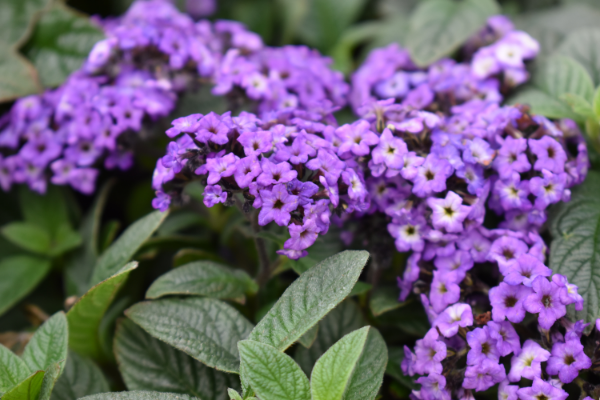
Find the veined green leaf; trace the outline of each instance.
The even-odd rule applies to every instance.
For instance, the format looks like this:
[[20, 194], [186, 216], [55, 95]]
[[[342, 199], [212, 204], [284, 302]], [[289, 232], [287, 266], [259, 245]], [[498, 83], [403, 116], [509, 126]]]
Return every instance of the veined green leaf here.
[[248, 382], [257, 396], [262, 400], [310, 400], [310, 389], [308, 379], [299, 366], [288, 355], [269, 345], [249, 340], [239, 341], [238, 346], [241, 358], [243, 376]]
[[339, 305], [328, 314], [319, 323], [319, 329], [316, 340], [310, 348], [297, 347], [294, 357], [305, 373], [309, 376], [316, 361], [333, 345], [345, 335], [366, 325], [366, 322], [363, 317], [360, 310], [352, 300], [346, 300]]
[[326, 259], [303, 274], [285, 291], [278, 301], [262, 319], [252, 332], [249, 339], [270, 345], [282, 351], [287, 348], [295, 342], [347, 296], [351, 291], [367, 261], [369, 256], [366, 251], [345, 251]]
[[544, 61], [539, 69], [534, 76], [534, 85], [555, 98], [560, 98], [560, 96], [566, 93], [571, 93], [579, 96], [588, 101], [592, 101], [594, 89], [593, 83], [589, 75], [583, 66], [579, 62], [572, 58], [564, 55], [556, 54]]
[[70, 351], [67, 360], [63, 373], [57, 381], [51, 396], [51, 400], [76, 400], [82, 397], [90, 395], [110, 391], [109, 386], [101, 370], [90, 360], [81, 356], [74, 351]]
[[42, 228], [33, 224], [25, 222], [13, 222], [4, 226], [1, 231], [5, 238], [14, 244], [24, 249], [38, 254], [47, 255], [50, 253], [51, 243], [51, 236]]
[[114, 275], [93, 287], [73, 305], [67, 314], [67, 318], [69, 326], [69, 346], [82, 355], [98, 358], [102, 356], [102, 349], [99, 340], [99, 334], [98, 330], [104, 315], [119, 290], [129, 275], [131, 271], [137, 268], [138, 263], [134, 261], [126, 265]]
[[586, 119], [589, 118], [596, 118], [591, 104], [587, 100], [580, 96], [575, 94], [570, 93], [566, 93], [559, 97], [562, 100], [566, 102], [572, 109], [575, 113], [581, 116]]
[[571, 199], [568, 203], [561, 203], [554, 209], [550, 219], [550, 228], [552, 236], [552, 241], [550, 247], [550, 260], [549, 267], [555, 272], [566, 276], [569, 282], [578, 286], [578, 292], [584, 299], [584, 306], [582, 311], [575, 311], [572, 305], [568, 307], [568, 315], [576, 320], [583, 319], [587, 322], [593, 322], [600, 317], [600, 256], [600, 240], [597, 233], [600, 229], [600, 200], [598, 196], [600, 192], [600, 174], [590, 171], [585, 181], [581, 186], [574, 187]]
[[165, 393], [150, 391], [129, 391], [125, 392], [119, 392], [105, 393], [88, 396], [81, 399], [90, 400], [199, 400], [196, 398], [188, 395], [169, 393]]
[[128, 262], [148, 238], [149, 239], [169, 213], [166, 212], [155, 211], [138, 220], [134, 223], [101, 255], [94, 268], [91, 283], [96, 284], [106, 279], [114, 274], [124, 265]]
[[0, 46], [0, 75], [0, 102], [5, 102], [14, 100], [41, 91], [41, 87], [35, 67], [24, 57], [13, 48], [5, 46]]
[[[52, 393], [56, 383], [59, 378], [61, 371], [61, 364], [55, 363], [51, 365], [46, 369], [40, 392], [38, 400], [50, 400]], [[62, 363], [63, 365], [66, 360], [63, 360]]]
[[30, 374], [29, 367], [20, 358], [7, 348], [0, 344], [0, 396], [8, 390], [26, 379]]
[[247, 273], [241, 270], [235, 270], [223, 265], [209, 261], [201, 261], [191, 263], [177, 268], [167, 273], [160, 277], [151, 285], [146, 294], [146, 298], [153, 299], [168, 295], [191, 295], [204, 296], [222, 299], [236, 299], [242, 297], [247, 293], [256, 293], [258, 286]]
[[138, 303], [127, 310], [126, 315], [151, 335], [186, 353], [196, 359], [209, 366], [225, 372], [239, 373], [239, 355], [236, 342], [247, 338], [252, 328], [252, 324], [234, 308], [223, 302], [215, 299], [194, 297], [182, 299], [163, 299], [155, 301]]
[[230, 400], [227, 396], [227, 388], [239, 389], [239, 380], [237, 376], [217, 371], [203, 364], [184, 353], [165, 343], [152, 337], [141, 328], [129, 320], [123, 320], [117, 327], [114, 346], [114, 350], [121, 374], [129, 390], [154, 390], [162, 392], [180, 393], [192, 395], [201, 399], [222, 400]]
[[556, 53], [568, 56], [579, 62], [586, 70], [596, 86], [600, 85], [600, 30], [596, 27], [588, 27], [575, 30], [568, 34], [558, 47]]
[[55, 237], [58, 230], [64, 225], [69, 225], [70, 223], [66, 201], [61, 188], [49, 184], [47, 192], [43, 195], [34, 192], [25, 186], [19, 187], [19, 198], [23, 216], [26, 222], [38, 226], [48, 233], [51, 237]]
[[49, 260], [27, 255], [17, 255], [3, 259], [0, 263], [0, 315], [1, 315], [29, 293], [37, 286], [50, 270], [51, 264]]
[[546, 116], [550, 118], [563, 118], [578, 119], [577, 115], [572, 110], [569, 105], [562, 101], [539, 89], [530, 86], [519, 91], [515, 96], [510, 97], [507, 101], [507, 103], [512, 105], [517, 104], [525, 104], [531, 106], [531, 113]]
[[86, 59], [94, 44], [103, 39], [104, 35], [101, 29], [90, 21], [88, 17], [59, 2], [54, 2], [49, 9], [45, 10], [36, 25], [31, 36], [22, 51], [33, 63], [36, 67], [40, 76], [42, 84], [46, 87], [58, 86], [73, 72], [79, 69]]
[[38, 400], [38, 399], [44, 379], [45, 371], [37, 371], [16, 386], [11, 389], [2, 395], [2, 400]]
[[412, 15], [410, 21], [409, 31], [407, 36], [406, 43], [412, 58], [418, 66], [424, 67], [453, 52], [463, 44], [465, 40], [484, 26], [488, 17], [498, 12], [498, 6], [494, 0], [463, 0], [459, 1], [447, 0], [427, 0], [420, 3]]
[[68, 333], [67, 321], [64, 312], [61, 311], [55, 314], [40, 326], [28, 343], [25, 348], [22, 358], [29, 368], [31, 372], [42, 370], [46, 370], [56, 363], [63, 365], [67, 357], [69, 332]]
[[370, 400], [375, 398], [383, 380], [384, 373], [387, 363], [387, 348], [383, 339], [377, 330], [371, 327], [364, 327], [345, 336], [333, 346], [316, 362], [311, 375], [311, 388], [312, 400]]

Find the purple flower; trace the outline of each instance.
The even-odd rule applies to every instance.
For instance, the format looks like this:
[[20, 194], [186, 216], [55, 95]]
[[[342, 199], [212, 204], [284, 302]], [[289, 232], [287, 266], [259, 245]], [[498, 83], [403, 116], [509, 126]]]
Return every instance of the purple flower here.
[[502, 179], [506, 179], [513, 175], [514, 172], [521, 173], [529, 171], [531, 167], [525, 152], [527, 149], [527, 143], [526, 139], [520, 138], [516, 139], [508, 136], [504, 141], [493, 164], [496, 170]]
[[538, 314], [538, 324], [544, 329], [550, 329], [556, 320], [560, 318], [566, 314], [566, 307], [560, 300], [560, 287], [553, 282], [549, 282], [544, 276], [537, 276], [531, 285], [534, 293], [530, 294], [523, 304], [527, 311], [534, 314]]
[[152, 200], [152, 204], [153, 208], [160, 210], [161, 212], [165, 212], [169, 207], [171, 200], [170, 196], [161, 191], [155, 191], [156, 197]]
[[565, 195], [564, 191], [567, 173], [553, 174], [547, 170], [542, 170], [544, 177], [532, 177], [529, 184], [529, 189], [532, 194], [536, 196], [535, 205], [537, 209], [544, 210], [548, 205], [559, 202]]
[[548, 136], [545, 136], [538, 140], [534, 139], [529, 139], [528, 142], [532, 152], [536, 155], [537, 159], [534, 165], [534, 169], [540, 171], [546, 169], [551, 172], [560, 173], [564, 172], [564, 166], [567, 159], [565, 152], [559, 143], [554, 139]]
[[511, 369], [508, 375], [508, 379], [512, 382], [518, 382], [521, 378], [532, 379], [541, 377], [541, 363], [548, 360], [551, 353], [544, 349], [537, 343], [532, 340], [527, 340], [524, 344], [520, 353], [512, 357], [511, 364]]
[[342, 142], [338, 150], [339, 155], [350, 152], [357, 156], [364, 156], [370, 153], [370, 147], [379, 143], [379, 139], [377, 135], [370, 130], [370, 124], [366, 121], [360, 120], [352, 124], [344, 125], [336, 130], [336, 133]]
[[202, 118], [202, 114], [191, 114], [191, 115], [173, 120], [172, 123], [173, 127], [168, 129], [166, 132], [166, 135], [171, 138], [175, 137], [181, 133], [194, 133], [198, 128], [198, 119]]
[[556, 274], [552, 276], [552, 282], [561, 287], [559, 295], [561, 302], [565, 305], [575, 303], [575, 309], [578, 311], [584, 310], [583, 309], [584, 300], [582, 296], [578, 294], [578, 287], [573, 284], [569, 284], [567, 279], [564, 275]]
[[291, 224], [288, 226], [291, 238], [286, 241], [284, 245], [284, 249], [296, 250], [298, 251], [303, 250], [311, 246], [315, 241], [317, 239], [319, 230], [314, 220], [309, 219], [302, 225]]
[[222, 179], [220, 178], [228, 177], [232, 175], [236, 172], [237, 158], [234, 154], [230, 153], [224, 156], [218, 157], [210, 158], [206, 160], [206, 168], [209, 174], [207, 181], [209, 185], [214, 185]]
[[517, 258], [528, 251], [528, 247], [522, 240], [507, 236], [502, 236], [494, 241], [490, 249], [488, 257], [489, 261], [496, 261], [502, 271], [509, 270], [509, 268], [517, 263]]
[[402, 169], [404, 162], [404, 155], [408, 152], [406, 143], [402, 139], [394, 137], [391, 131], [386, 128], [380, 137], [378, 145], [373, 149], [372, 154], [373, 160], [375, 164], [385, 164], [386, 167], [398, 170]]
[[73, 188], [85, 194], [92, 194], [94, 190], [95, 186], [95, 182], [99, 171], [93, 168], [77, 168], [72, 170], [70, 174], [70, 183]]
[[490, 360], [497, 364], [501, 355], [496, 345], [496, 340], [491, 337], [488, 327], [484, 326], [483, 328], [477, 328], [467, 333], [466, 339], [470, 349], [467, 355], [467, 365], [481, 365], [485, 359]]
[[293, 260], [296, 260], [300, 258], [306, 257], [309, 253], [305, 250], [282, 249], [276, 251], [277, 254], [283, 255]]
[[203, 194], [204, 198], [203, 203], [208, 207], [212, 207], [219, 203], [223, 203], [227, 200], [228, 194], [222, 190], [221, 186], [217, 185], [210, 185], [206, 186]]
[[466, 272], [472, 268], [474, 264], [473, 260], [469, 253], [465, 251], [460, 250], [449, 256], [439, 256], [435, 258], [434, 264], [439, 270], [448, 272], [452, 271], [456, 271], [459, 282], [463, 280], [466, 274]]
[[498, 391], [498, 400], [518, 400], [517, 390], [518, 391], [520, 386], [514, 385], [510, 385], [510, 382], [507, 380], [505, 380], [499, 384]]
[[552, 354], [548, 361], [546, 371], [549, 375], [558, 375], [560, 379], [563, 383], [570, 383], [577, 377], [580, 370], [591, 368], [591, 360], [583, 351], [584, 348], [578, 338], [574, 340], [569, 340], [565, 343], [554, 343], [552, 350]]
[[348, 187], [348, 197], [353, 200], [364, 201], [368, 197], [368, 193], [364, 184], [362, 180], [358, 175], [353, 169], [348, 168], [343, 172], [341, 176], [342, 180]]
[[427, 198], [427, 203], [433, 212], [432, 217], [433, 226], [437, 229], [444, 229], [448, 232], [461, 232], [463, 229], [463, 222], [469, 213], [471, 208], [471, 207], [462, 205], [462, 199], [459, 195], [452, 191], [448, 191], [445, 199]]
[[549, 383], [544, 381], [537, 376], [533, 381], [532, 387], [528, 387], [519, 389], [518, 392], [519, 399], [526, 400], [538, 400], [542, 399], [549, 400], [566, 400], [568, 396], [568, 393], [561, 389], [556, 387]]
[[415, 382], [421, 384], [420, 397], [424, 400], [450, 400], [450, 394], [445, 390], [446, 382], [445, 376], [433, 373], [428, 376], [419, 377]]
[[456, 271], [449, 272], [445, 271], [433, 271], [433, 279], [431, 285], [431, 291], [429, 296], [433, 310], [439, 313], [449, 305], [454, 303], [460, 299], [460, 288], [458, 284], [460, 282]]
[[515, 173], [513, 175], [505, 180], [498, 180], [494, 186], [494, 193], [498, 195], [502, 206], [506, 210], [517, 209], [525, 211], [529, 210], [531, 208], [531, 204], [527, 197], [529, 194], [529, 181], [521, 181], [519, 174]]
[[486, 166], [490, 165], [495, 156], [495, 151], [491, 149], [488, 142], [480, 138], [475, 138], [469, 142], [463, 154], [464, 161], [471, 163], [475, 163], [480, 164]]
[[519, 336], [510, 322], [506, 321], [499, 322], [489, 321], [487, 327], [489, 330], [489, 334], [490, 338], [496, 341], [496, 346], [501, 357], [503, 357], [511, 353], [519, 354], [521, 348]]
[[551, 276], [551, 270], [536, 258], [528, 254], [521, 254], [518, 258], [516, 263], [511, 265], [507, 268], [501, 268], [501, 272], [505, 275], [505, 282], [511, 285], [517, 285], [522, 284], [528, 287], [531, 287], [534, 281], [538, 276], [543, 277]]
[[229, 126], [223, 121], [222, 117], [212, 112], [201, 118], [197, 125], [196, 140], [205, 143], [212, 142], [220, 145], [224, 145], [229, 141], [227, 136], [230, 130]]
[[289, 193], [298, 196], [298, 204], [303, 206], [315, 202], [312, 198], [319, 190], [319, 186], [311, 182], [302, 182], [297, 179], [295, 179], [287, 183], [287, 188]]
[[278, 164], [275, 164], [264, 158], [261, 162], [262, 173], [258, 176], [257, 181], [260, 185], [267, 186], [274, 184], [281, 184], [289, 182], [296, 178], [298, 174], [294, 169], [293, 171], [290, 164], [286, 162], [282, 162]]
[[439, 335], [436, 329], [432, 327], [422, 340], [416, 340], [415, 351], [416, 358], [413, 367], [415, 372], [419, 374], [430, 374], [432, 373], [441, 374], [443, 368], [441, 363], [446, 357], [446, 345], [443, 341], [439, 340]]
[[426, 197], [434, 193], [440, 192], [446, 190], [446, 180], [453, 174], [453, 167], [445, 160], [439, 158], [433, 154], [429, 154], [423, 164], [418, 168], [416, 176], [412, 180], [414, 184], [413, 193], [420, 197]]
[[270, 151], [272, 147], [272, 136], [271, 132], [267, 131], [260, 131], [254, 132], [250, 131], [246, 131], [239, 136], [237, 140], [244, 147], [244, 151], [246, 156], [258, 156], [263, 153]]
[[472, 326], [473, 322], [473, 314], [470, 306], [462, 303], [457, 303], [446, 308], [436, 319], [433, 324], [433, 326], [437, 327], [445, 337], [451, 337], [457, 334], [460, 327]]
[[323, 175], [329, 185], [336, 185], [339, 178], [345, 166], [344, 162], [340, 160], [337, 156], [324, 149], [319, 149], [317, 157], [306, 163], [306, 167], [311, 170], [319, 170]]
[[258, 219], [261, 226], [265, 225], [274, 220], [279, 226], [285, 226], [289, 224], [291, 217], [291, 212], [296, 210], [298, 197], [289, 194], [284, 184], [277, 184], [270, 190], [266, 189], [260, 190], [260, 195], [262, 202], [262, 207], [260, 211]]
[[235, 168], [234, 177], [236, 182], [240, 188], [247, 188], [254, 179], [261, 174], [262, 170], [260, 164], [255, 156], [249, 156], [236, 161]]
[[477, 365], [472, 365], [468, 366], [465, 372], [465, 378], [462, 386], [466, 389], [474, 389], [477, 391], [482, 391], [486, 390], [495, 384], [503, 381], [506, 377], [506, 372], [503, 365], [488, 359], [484, 359]]
[[522, 321], [525, 316], [525, 310], [523, 304], [526, 299], [532, 292], [531, 288], [521, 285], [509, 285], [502, 281], [498, 286], [491, 289], [489, 293], [489, 297], [492, 308], [492, 315], [495, 322], [504, 321], [505, 318], [512, 322], [517, 323]]
[[387, 229], [390, 234], [395, 240], [395, 246], [399, 252], [405, 252], [411, 250], [418, 252], [422, 251], [424, 247], [424, 240], [422, 236], [423, 225], [409, 221], [411, 222], [392, 223], [388, 224]]

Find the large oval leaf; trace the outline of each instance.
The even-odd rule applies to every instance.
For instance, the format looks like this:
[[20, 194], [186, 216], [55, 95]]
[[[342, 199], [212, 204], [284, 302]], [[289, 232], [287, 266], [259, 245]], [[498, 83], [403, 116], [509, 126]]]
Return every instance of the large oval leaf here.
[[239, 354], [237, 346], [238, 341], [246, 339], [252, 330], [252, 324], [234, 308], [219, 300], [208, 298], [188, 298], [184, 299], [163, 299], [155, 301], [138, 303], [127, 310], [126, 315], [151, 335], [167, 343], [209, 366], [225, 372], [239, 373]]
[[0, 263], [0, 316], [35, 288], [50, 270], [51, 262], [45, 259], [26, 255], [18, 255], [3, 259]]
[[370, 255], [365, 251], [345, 251], [326, 259], [303, 274], [289, 287], [252, 332], [249, 339], [270, 345], [282, 351], [287, 348], [295, 342], [347, 296], [351, 291], [358, 279]]
[[103, 317], [117, 293], [129, 275], [139, 265], [135, 261], [126, 265], [114, 275], [93, 287], [73, 305], [67, 314], [67, 318], [69, 325], [69, 332], [70, 336], [69, 343], [70, 347], [82, 355], [98, 358], [102, 356], [102, 349], [99, 338], [99, 328]]
[[28, 366], [31, 372], [47, 369], [57, 362], [63, 365], [67, 358], [69, 334], [67, 320], [63, 311], [55, 314], [40, 326], [27, 344], [23, 353], [22, 359]]
[[313, 400], [370, 400], [375, 398], [382, 383], [388, 357], [387, 348], [383, 339], [378, 331], [371, 327], [364, 327], [345, 336], [328, 350], [316, 363], [311, 373], [311, 391]]
[[595, 86], [600, 85], [600, 28], [592, 27], [575, 30], [567, 36], [556, 50], [556, 53], [565, 55], [571, 57], [580, 63], [587, 71], [590, 76], [593, 80]]
[[57, 381], [51, 396], [51, 400], [76, 400], [82, 397], [94, 394], [106, 392], [110, 390], [109, 386], [101, 370], [92, 361], [81, 356], [75, 352], [70, 351], [67, 360], [63, 373]]
[[598, 234], [600, 230], [600, 199], [598, 195], [600, 191], [600, 174], [591, 171], [582, 185], [573, 189], [571, 201], [561, 204], [553, 210], [550, 227], [552, 236], [552, 240], [550, 248], [550, 268], [556, 273], [563, 274], [568, 278], [569, 282], [578, 286], [578, 291], [585, 301], [583, 311], [575, 311], [572, 305], [568, 307], [569, 313], [573, 320], [583, 319], [587, 322], [593, 322], [600, 317], [600, 238]]
[[245, 340], [238, 343], [242, 366], [243, 376], [260, 400], [310, 400], [310, 389], [308, 379], [293, 359], [286, 354], [271, 346], [250, 340]]
[[2, 400], [38, 400], [42, 385], [44, 379], [45, 371], [37, 371], [20, 383], [2, 395]]
[[29, 367], [20, 358], [7, 348], [0, 344], [0, 397], [5, 392], [27, 378], [30, 374]]
[[91, 283], [94, 285], [108, 278], [114, 274], [124, 265], [129, 261], [149, 237], [156, 231], [168, 214], [167, 212], [154, 211], [134, 223], [101, 255], [94, 268]]
[[258, 289], [257, 284], [252, 280], [248, 274], [240, 270], [235, 270], [220, 264], [209, 261], [198, 261], [181, 266], [167, 273], [160, 277], [151, 285], [146, 294], [146, 298], [153, 299], [168, 295], [195, 295], [223, 299], [235, 299], [243, 297], [247, 293], [255, 293]]
[[472, 35], [484, 26], [488, 17], [498, 12], [498, 6], [494, 0], [463, 0], [459, 1], [449, 0], [427, 0], [421, 2], [411, 17], [409, 31], [406, 40], [406, 44], [413, 60], [419, 66], [424, 67], [451, 53], [457, 49]]
[[239, 389], [239, 377], [217, 371], [197, 361], [186, 354], [163, 342], [152, 337], [141, 328], [129, 320], [124, 320], [118, 325], [115, 337], [114, 350], [121, 374], [129, 390], [153, 390], [157, 391], [188, 394], [205, 400], [230, 400], [227, 396], [227, 388]]

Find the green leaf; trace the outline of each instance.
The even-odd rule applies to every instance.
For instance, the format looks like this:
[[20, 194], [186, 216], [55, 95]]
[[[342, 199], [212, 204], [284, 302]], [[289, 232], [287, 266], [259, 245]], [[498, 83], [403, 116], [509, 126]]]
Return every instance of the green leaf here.
[[194, 297], [182, 299], [163, 299], [155, 301], [138, 303], [125, 311], [126, 315], [151, 335], [186, 353], [201, 362], [220, 371], [239, 373], [239, 355], [237, 347], [237, 342], [248, 337], [252, 328], [252, 324], [234, 308], [223, 302], [215, 299]]
[[404, 351], [402, 347], [388, 347], [388, 362], [385, 373], [395, 379], [404, 386], [410, 389], [417, 389], [416, 385], [414, 384], [413, 379], [409, 376], [404, 375], [403, 370], [402, 372], [401, 364], [404, 358]]
[[315, 362], [335, 343], [345, 335], [366, 325], [366, 322], [362, 316], [360, 310], [352, 300], [346, 300], [339, 305], [328, 314], [323, 320], [319, 322], [319, 329], [316, 340], [310, 348], [298, 347], [294, 357], [305, 373], [310, 374]]
[[44, 229], [51, 237], [55, 237], [57, 232], [64, 225], [70, 225], [69, 215], [65, 198], [61, 189], [54, 185], [49, 185], [46, 193], [41, 195], [32, 191], [24, 185], [20, 187], [19, 196], [21, 208], [25, 221]]
[[217, 255], [204, 250], [189, 248], [183, 248], [176, 253], [173, 257], [173, 267], [176, 268], [187, 264], [196, 261], [201, 261], [205, 260], [212, 261], [219, 263], [224, 262], [222, 258]]
[[592, 105], [594, 115], [597, 120], [600, 120], [600, 85], [596, 90], [594, 94], [594, 97]]
[[22, 358], [32, 372], [49, 369], [55, 362], [63, 365], [67, 358], [69, 331], [68, 333], [67, 320], [64, 312], [61, 311], [55, 314], [40, 326], [25, 347]]
[[252, 389], [261, 400], [311, 400], [310, 389], [308, 379], [299, 366], [288, 355], [269, 345], [249, 340], [245, 340], [238, 343], [241, 360], [242, 370]]
[[289, 347], [346, 297], [351, 291], [358, 279], [369, 257], [368, 251], [344, 251], [323, 261], [300, 276], [283, 294], [274, 306], [253, 330], [248, 339], [271, 345], [281, 351]]
[[100, 368], [91, 361], [70, 350], [63, 373], [58, 380], [52, 393], [51, 400], [76, 400], [82, 397], [90, 395], [110, 391], [109, 386]]
[[0, 3], [0, 41], [7, 45], [11, 45], [17, 43], [27, 34], [33, 19], [38, 12], [45, 7], [48, 2], [47, 0], [5, 0]]
[[80, 354], [85, 356], [89, 356], [95, 358], [100, 358], [102, 354], [102, 350], [99, 339], [99, 328], [103, 317], [121, 287], [129, 275], [131, 271], [137, 268], [138, 263], [134, 261], [126, 265], [114, 275], [93, 287], [73, 305], [67, 314], [67, 318], [69, 326], [69, 346]]
[[374, 316], [378, 316], [384, 313], [402, 307], [407, 303], [398, 301], [399, 291], [397, 287], [381, 287], [376, 290], [372, 293], [371, 298], [369, 302], [369, 306]]
[[311, 328], [303, 335], [300, 337], [299, 342], [306, 348], [310, 348], [315, 341], [317, 337], [319, 325], [317, 324]]
[[126, 392], [119, 392], [105, 393], [88, 396], [81, 399], [90, 400], [199, 400], [191, 396], [171, 393], [165, 393], [150, 391], [128, 391]]
[[0, 395], [27, 378], [30, 374], [30, 370], [24, 361], [7, 348], [0, 344]]
[[161, 276], [151, 285], [146, 294], [146, 298], [153, 299], [168, 295], [195, 295], [223, 299], [236, 299], [242, 297], [247, 293], [256, 293], [258, 289], [257, 285], [247, 273], [241, 270], [235, 270], [223, 265], [209, 261], [199, 261], [182, 266], [171, 271]]
[[532, 114], [537, 114], [546, 116], [550, 118], [565, 118], [576, 119], [577, 115], [572, 110], [569, 105], [562, 101], [539, 89], [530, 86], [519, 91], [515, 96], [510, 97], [507, 101], [507, 103], [512, 105], [519, 104], [525, 104], [530, 106]]
[[65, 277], [68, 295], [82, 296], [90, 287], [90, 283], [94, 265], [98, 259], [99, 251], [99, 234], [100, 230], [102, 213], [106, 203], [109, 194], [116, 181], [110, 179], [102, 188], [97, 195], [91, 208], [88, 214], [84, 217], [79, 229], [79, 233], [83, 240], [83, 246], [79, 249], [68, 259], [65, 269]]
[[39, 254], [46, 255], [50, 252], [51, 242], [50, 234], [42, 228], [33, 224], [25, 222], [14, 222], [2, 227], [1, 231], [4, 237], [11, 242], [24, 249]]
[[600, 239], [597, 234], [600, 230], [600, 200], [597, 195], [600, 191], [600, 174], [590, 171], [584, 183], [580, 186], [574, 188], [571, 199], [568, 203], [562, 203], [552, 210], [550, 222], [550, 229], [552, 237], [550, 248], [550, 260], [549, 267], [555, 272], [566, 276], [570, 283], [578, 286], [578, 292], [584, 299], [584, 306], [582, 311], [575, 311], [572, 305], [568, 307], [568, 315], [576, 320], [583, 319], [587, 322], [593, 322], [600, 317], [600, 256]]
[[229, 388], [228, 387], [227, 391], [230, 400], [243, 400], [239, 393], [236, 390]]
[[593, 81], [595, 86], [600, 85], [600, 29], [593, 27], [589, 27], [576, 30], [569, 33], [556, 50], [556, 53], [569, 56], [580, 63], [586, 70]]
[[38, 400], [50, 400], [52, 393], [56, 383], [59, 378], [61, 371], [61, 364], [55, 363], [48, 367], [45, 373], [40, 392]]
[[16, 386], [11, 389], [2, 396], [2, 400], [38, 400], [38, 399], [44, 379], [45, 371], [37, 371]]
[[155, 211], [138, 220], [129, 227], [102, 255], [95, 265], [91, 283], [96, 284], [113, 275], [126, 263], [127, 263], [144, 243], [156, 231], [168, 214], [168, 212]]
[[184, 353], [161, 341], [152, 337], [130, 320], [123, 320], [117, 327], [115, 338], [114, 350], [121, 374], [129, 390], [153, 390], [157, 391], [188, 394], [202, 399], [227, 400], [227, 388], [234, 388], [239, 389], [239, 380], [236, 376], [217, 371], [201, 363]]
[[50, 271], [51, 265], [50, 261], [36, 257], [25, 255], [16, 255], [4, 259], [0, 261], [0, 316], [34, 289]]
[[464, 0], [460, 1], [446, 0], [427, 0], [420, 3], [412, 15], [410, 21], [406, 44], [413, 60], [418, 66], [425, 67], [445, 56], [449, 55], [457, 49], [472, 35], [484, 26], [488, 17], [499, 12], [499, 8], [494, 0]]
[[58, 256], [75, 248], [81, 245], [82, 241], [82, 237], [78, 232], [74, 230], [68, 225], [62, 225], [58, 230], [53, 240], [52, 246], [49, 253], [50, 256], [54, 257]]
[[80, 68], [90, 52], [94, 44], [105, 38], [101, 29], [90, 21], [88, 17], [56, 1], [49, 9], [45, 10], [35, 27], [31, 36], [22, 51], [33, 63], [37, 68], [42, 84], [46, 87], [58, 86], [72, 73]]
[[352, 399], [361, 400], [369, 400], [375, 398], [383, 380], [384, 373], [387, 363], [387, 348], [383, 339], [378, 331], [371, 327], [364, 327], [345, 336], [333, 346], [316, 362], [311, 375], [311, 388], [312, 400], [348, 400]]
[[578, 95], [588, 101], [592, 101], [594, 89], [593, 82], [585, 69], [579, 62], [572, 58], [564, 55], [557, 54], [550, 57], [544, 61], [534, 76], [534, 85], [546, 93], [558, 99], [562, 94], [569, 93]]
[[24, 96], [39, 92], [42, 90], [35, 67], [24, 57], [14, 49], [4, 46], [0, 46], [0, 103], [14, 100]]
[[560, 99], [566, 102], [572, 109], [575, 113], [586, 119], [589, 118], [595, 118], [594, 112], [591, 104], [587, 100], [580, 96], [575, 94], [570, 93], [566, 93], [562, 95], [561, 94]]

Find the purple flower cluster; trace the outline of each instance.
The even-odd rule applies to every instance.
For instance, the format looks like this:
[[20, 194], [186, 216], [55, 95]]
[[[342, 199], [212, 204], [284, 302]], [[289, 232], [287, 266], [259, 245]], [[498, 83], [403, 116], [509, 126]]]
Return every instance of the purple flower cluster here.
[[165, 211], [173, 199], [177, 199], [184, 184], [192, 179], [199, 179], [204, 185], [204, 204], [210, 208], [218, 203], [233, 204], [238, 193], [246, 200], [242, 206], [247, 212], [251, 207], [259, 209], [258, 224], [264, 226], [271, 222], [288, 227], [290, 236], [280, 253], [294, 259], [305, 256], [319, 234], [325, 234], [329, 228], [332, 207], [343, 206], [347, 212], [369, 210], [370, 201], [362, 175], [353, 168], [355, 164], [352, 158], [345, 161], [344, 154], [332, 144], [334, 137], [344, 141], [341, 146], [348, 152], [369, 152], [368, 140], [377, 140], [376, 134], [367, 130], [361, 132], [359, 136], [343, 131], [323, 122], [331, 117], [297, 110], [277, 113], [278, 118], [265, 121], [252, 114], [243, 112], [237, 117], [231, 117], [229, 112], [222, 115], [211, 113], [206, 115], [196, 114], [173, 121], [173, 127], [166, 132], [169, 137], [178, 137], [168, 145], [167, 155], [158, 160], [153, 179], [153, 187], [157, 192], [152, 206]]
[[[370, 152], [356, 153], [356, 163], [361, 171], [372, 199], [370, 209], [361, 215], [345, 216], [343, 220], [354, 221], [360, 235], [361, 220], [379, 212], [386, 217], [388, 230], [399, 252], [411, 251], [403, 277], [398, 279], [402, 301], [413, 291], [419, 294], [433, 327], [423, 339], [418, 341], [413, 351], [405, 348], [404, 373], [424, 375], [417, 380], [423, 387], [412, 395], [420, 399], [470, 397], [470, 390], [481, 391], [498, 384], [515, 398], [535, 397], [539, 393], [560, 398], [565, 392], [542, 379], [540, 362], [547, 362], [546, 375], [557, 375], [560, 382], [568, 383], [591, 364], [580, 343], [583, 321], [574, 325], [565, 318], [567, 304], [582, 309], [583, 299], [565, 277], [554, 274], [545, 264], [547, 250], [539, 231], [546, 220], [546, 210], [549, 205], [570, 199], [569, 188], [582, 182], [587, 172], [588, 162], [585, 142], [575, 123], [569, 120], [553, 122], [543, 117], [530, 115], [526, 106], [500, 106], [505, 91], [528, 78], [522, 61], [537, 54], [537, 43], [523, 32], [514, 31], [510, 22], [503, 17], [492, 17], [484, 31], [470, 41], [463, 51], [473, 56], [463, 63], [444, 59], [424, 70], [416, 69], [407, 52], [396, 45], [374, 51], [353, 77], [351, 102], [362, 120], [337, 129], [361, 126], [380, 137], [369, 144]], [[552, 338], [542, 345], [530, 340], [523, 345], [512, 324], [522, 322], [527, 312], [537, 315], [540, 330], [552, 333]], [[453, 385], [445, 388], [448, 371], [466, 354], [466, 366], [460, 378], [460, 391]], [[482, 275], [497, 270], [501, 283], [490, 289]], [[533, 387], [521, 389], [506, 382], [519, 382], [522, 376], [535, 381]], [[497, 65], [481, 74], [484, 55]], [[508, 374], [500, 358], [512, 355], [512, 366]], [[475, 320], [472, 305], [483, 320]], [[475, 301], [487, 295], [489, 289], [489, 301]], [[489, 309], [492, 321], [484, 321]], [[473, 327], [474, 319], [481, 327]]]
[[104, 28], [107, 38], [96, 44], [84, 65], [59, 88], [18, 100], [9, 113], [0, 118], [0, 175], [0, 186], [8, 191], [13, 183], [27, 183], [34, 191], [45, 192], [48, 179], [55, 185], [68, 185], [88, 195], [94, 191], [99, 164], [103, 161], [105, 168], [129, 169], [133, 162], [130, 136], [140, 131], [144, 122], [164, 117], [173, 109], [179, 93], [197, 86], [196, 81], [209, 82], [215, 85], [213, 92], [218, 95], [237, 96], [236, 104], [246, 100], [255, 100], [261, 113], [270, 118], [269, 113], [298, 109], [320, 111], [343, 105], [348, 86], [340, 74], [329, 69], [330, 60], [304, 47], [267, 48], [257, 34], [248, 31], [239, 23], [231, 21], [193, 21], [188, 15], [180, 13], [170, 2], [162, 0], [136, 1], [122, 18], [97, 21]]

